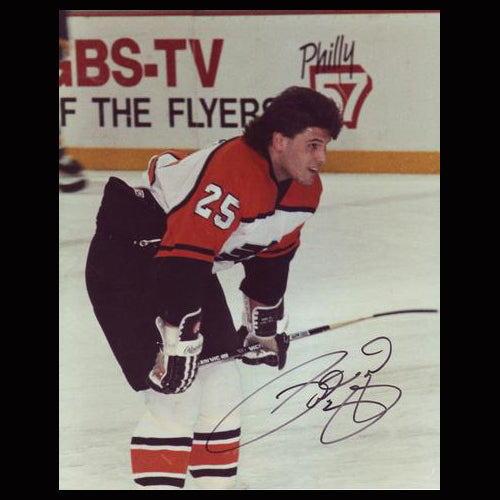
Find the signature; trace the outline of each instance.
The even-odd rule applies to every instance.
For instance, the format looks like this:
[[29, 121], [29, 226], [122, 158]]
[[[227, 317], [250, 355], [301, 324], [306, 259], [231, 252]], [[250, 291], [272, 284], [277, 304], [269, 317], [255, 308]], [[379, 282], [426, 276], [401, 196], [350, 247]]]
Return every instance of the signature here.
[[[263, 390], [271, 388], [273, 393], [277, 388], [270, 386], [282, 384], [285, 378], [291, 374], [295, 377], [304, 369], [314, 366], [323, 360], [328, 360], [329, 365], [304, 382], [296, 383], [285, 388], [280, 387], [273, 399], [280, 402], [270, 410], [270, 415], [278, 415], [294, 407], [292, 402], [299, 402], [301, 411], [262, 434], [237, 446], [242, 447], [277, 432], [312, 411], [326, 415], [327, 419], [319, 436], [320, 443], [326, 445], [340, 442], [360, 433], [380, 420], [397, 404], [403, 392], [395, 385], [374, 383], [374, 376], [386, 366], [392, 355], [392, 344], [389, 338], [380, 335], [364, 344], [360, 349], [370, 367], [348, 375], [341, 366], [341, 362], [347, 362], [349, 351], [339, 350], [320, 355], [300, 364], [271, 380], [245, 398], [224, 417], [211, 432], [215, 433], [227, 418], [258, 395], [262, 396]], [[335, 428], [334, 423], [342, 418], [342, 422]], [[207, 451], [212, 451], [209, 446], [210, 437], [206, 444]]]

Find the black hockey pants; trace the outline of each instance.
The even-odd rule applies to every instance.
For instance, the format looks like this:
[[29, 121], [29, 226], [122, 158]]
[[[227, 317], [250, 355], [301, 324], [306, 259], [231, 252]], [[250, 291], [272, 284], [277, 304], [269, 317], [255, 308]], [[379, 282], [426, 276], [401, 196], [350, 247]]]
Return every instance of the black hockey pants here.
[[[97, 219], [97, 230], [89, 249], [86, 266], [86, 281], [88, 293], [96, 316], [112, 350], [129, 384], [136, 391], [148, 389], [147, 376], [152, 368], [160, 346], [161, 338], [155, 324], [156, 313], [150, 285], [151, 275], [150, 265], [155, 251], [150, 247], [142, 248], [132, 242], [138, 238], [152, 238], [151, 229], [156, 225], [133, 220], [132, 213], [139, 213], [139, 219], [147, 217], [147, 209], [142, 205], [143, 199], [136, 200], [127, 189], [133, 189], [116, 180], [108, 182]], [[238, 338], [220, 281], [214, 275], [204, 290], [202, 308], [202, 333], [204, 337], [202, 357], [212, 356], [238, 347]], [[115, 231], [112, 213], [116, 210], [121, 215]], [[131, 227], [124, 230], [122, 221], [132, 221]], [[153, 220], [158, 214], [151, 214]]]

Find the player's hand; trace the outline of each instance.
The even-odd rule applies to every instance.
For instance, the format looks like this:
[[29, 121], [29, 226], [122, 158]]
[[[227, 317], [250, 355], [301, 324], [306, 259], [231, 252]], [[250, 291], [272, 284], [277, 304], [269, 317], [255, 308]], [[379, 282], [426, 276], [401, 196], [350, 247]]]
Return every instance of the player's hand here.
[[264, 305], [244, 296], [245, 310], [243, 317], [243, 325], [238, 332], [242, 345], [246, 347], [255, 344], [259, 344], [262, 348], [252, 351], [242, 356], [242, 361], [246, 364], [252, 365], [265, 364], [272, 366], [277, 366], [280, 371], [285, 366], [288, 347], [289, 345], [289, 338], [285, 332], [288, 320], [284, 310], [283, 298], [273, 306]]
[[161, 317], [156, 318], [156, 324], [163, 340], [163, 347], [158, 354], [154, 366], [149, 375], [149, 384], [154, 390], [167, 394], [177, 394], [186, 391], [193, 383], [197, 374], [199, 361], [203, 343], [203, 337], [200, 332], [201, 309], [185, 316], [178, 327], [165, 323]]

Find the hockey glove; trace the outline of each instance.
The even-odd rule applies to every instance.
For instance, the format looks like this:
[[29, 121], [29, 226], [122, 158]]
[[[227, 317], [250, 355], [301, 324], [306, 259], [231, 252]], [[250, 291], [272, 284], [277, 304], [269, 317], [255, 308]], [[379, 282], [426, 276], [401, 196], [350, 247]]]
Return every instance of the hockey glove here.
[[280, 371], [285, 366], [286, 360], [286, 356], [289, 344], [289, 338], [285, 332], [288, 321], [288, 319], [284, 311], [283, 297], [275, 306], [267, 306], [252, 300], [244, 295], [245, 311], [243, 315], [243, 325], [238, 332], [240, 339], [244, 347], [259, 343], [263, 348], [245, 354], [242, 358], [243, 363], [251, 365], [264, 364], [271, 366], [277, 366]]
[[197, 374], [200, 354], [203, 346], [203, 337], [200, 332], [201, 309], [186, 315], [181, 321], [179, 327], [172, 326], [164, 322], [161, 317], [156, 317], [156, 325], [161, 335], [163, 342], [163, 347], [157, 355], [156, 362], [149, 375], [149, 384], [154, 390], [167, 394], [177, 394], [186, 391], [192, 384]]

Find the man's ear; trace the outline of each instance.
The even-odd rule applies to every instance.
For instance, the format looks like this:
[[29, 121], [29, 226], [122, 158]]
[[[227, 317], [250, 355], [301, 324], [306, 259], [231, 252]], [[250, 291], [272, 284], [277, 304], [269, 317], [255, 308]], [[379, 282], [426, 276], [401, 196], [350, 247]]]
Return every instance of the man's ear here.
[[276, 131], [272, 133], [271, 145], [276, 151], [280, 152], [284, 150], [288, 138], [281, 133]]

